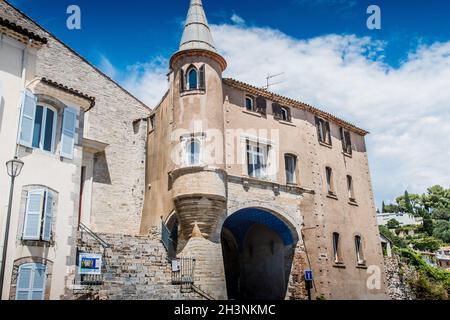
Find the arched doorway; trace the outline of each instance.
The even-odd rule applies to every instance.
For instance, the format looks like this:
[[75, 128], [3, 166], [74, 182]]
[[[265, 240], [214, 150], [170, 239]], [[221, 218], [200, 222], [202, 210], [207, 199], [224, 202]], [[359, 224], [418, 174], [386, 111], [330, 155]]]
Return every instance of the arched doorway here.
[[224, 262], [228, 295], [229, 299], [272, 300], [281, 300], [285, 299], [290, 274], [295, 246], [297, 241], [293, 229], [288, 227], [288, 223], [275, 215], [265, 210], [254, 208], [249, 208], [238, 211], [227, 219], [224, 223], [221, 236]]

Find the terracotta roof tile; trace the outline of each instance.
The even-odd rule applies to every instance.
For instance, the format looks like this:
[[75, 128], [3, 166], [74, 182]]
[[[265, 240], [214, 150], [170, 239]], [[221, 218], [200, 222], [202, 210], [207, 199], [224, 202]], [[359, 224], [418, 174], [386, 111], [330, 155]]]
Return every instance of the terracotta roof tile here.
[[0, 25], [29, 38], [42, 44], [46, 44], [47, 43], [47, 39], [36, 34], [32, 32], [27, 29], [20, 26], [8, 20], [1, 17], [0, 18]]
[[56, 82], [46, 78], [43, 78], [40, 80], [50, 86], [60, 89], [76, 96], [84, 99], [90, 101], [91, 105], [90, 108], [93, 108], [95, 105], [95, 97], [90, 96], [81, 92], [77, 90]]
[[369, 132], [356, 126], [329, 113], [321, 110], [308, 104], [283, 96], [273, 93], [268, 91], [234, 79], [228, 78], [223, 79], [224, 83], [235, 88], [240, 89], [249, 93], [262, 96], [274, 102], [277, 102], [288, 107], [293, 107], [311, 112], [317, 116], [329, 121], [334, 122], [340, 125], [345, 128], [363, 136], [369, 134]]

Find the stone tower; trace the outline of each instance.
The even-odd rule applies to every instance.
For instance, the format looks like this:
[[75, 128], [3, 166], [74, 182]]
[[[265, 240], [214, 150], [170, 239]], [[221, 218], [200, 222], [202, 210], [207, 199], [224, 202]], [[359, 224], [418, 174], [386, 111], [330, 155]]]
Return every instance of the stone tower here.
[[170, 77], [173, 119], [171, 119], [171, 150], [175, 150], [171, 156], [175, 166], [170, 175], [173, 202], [183, 238], [188, 241], [196, 223], [206, 238], [217, 242], [219, 238], [218, 224], [225, 213], [226, 205], [226, 197], [223, 135], [224, 127], [222, 73], [226, 67], [226, 60], [217, 53], [203, 7], [201, 0], [191, 0], [190, 6], [179, 50], [172, 57], [170, 61]]

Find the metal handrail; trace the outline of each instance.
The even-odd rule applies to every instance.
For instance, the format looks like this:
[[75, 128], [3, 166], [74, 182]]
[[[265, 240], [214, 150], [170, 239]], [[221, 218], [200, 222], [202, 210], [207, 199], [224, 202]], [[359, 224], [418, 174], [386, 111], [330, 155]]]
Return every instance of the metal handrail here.
[[87, 226], [82, 223], [80, 223], [79, 227], [82, 232], [85, 232], [93, 238], [100, 243], [100, 244], [104, 249], [111, 248], [111, 245], [101, 238], [94, 232], [87, 227]]

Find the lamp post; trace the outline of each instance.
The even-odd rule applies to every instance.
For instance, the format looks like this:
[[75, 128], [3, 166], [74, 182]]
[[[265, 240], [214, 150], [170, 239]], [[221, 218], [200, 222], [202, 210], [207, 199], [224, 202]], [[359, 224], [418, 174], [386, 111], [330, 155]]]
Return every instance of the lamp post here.
[[14, 159], [7, 162], [6, 164], [7, 168], [7, 172], [11, 179], [9, 199], [7, 216], [6, 223], [5, 233], [3, 245], [3, 250], [1, 266], [0, 273], [0, 300], [2, 299], [3, 293], [3, 287], [5, 270], [7, 253], [8, 242], [10, 225], [10, 221], [12, 208], [13, 194], [14, 188], [15, 178], [19, 176], [22, 170], [24, 163], [15, 156]]

